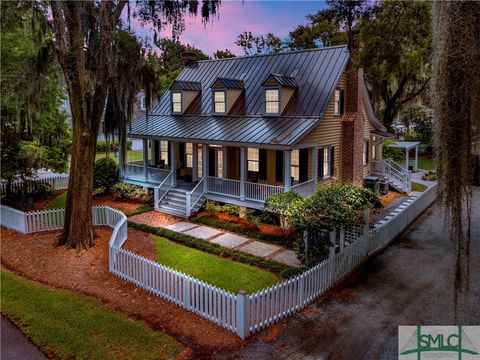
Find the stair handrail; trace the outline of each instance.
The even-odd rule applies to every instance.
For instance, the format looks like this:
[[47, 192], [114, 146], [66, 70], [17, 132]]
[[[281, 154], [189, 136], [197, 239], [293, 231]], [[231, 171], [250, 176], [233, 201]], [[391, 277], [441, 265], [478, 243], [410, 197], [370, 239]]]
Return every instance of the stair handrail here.
[[172, 177], [174, 173], [174, 171], [170, 171], [168, 175], [165, 178], [158, 186], [154, 188], [154, 205], [156, 209], [158, 208], [159, 204], [162, 200], [167, 194], [168, 192], [172, 187]]
[[411, 188], [411, 178], [409, 172], [404, 168], [399, 165], [390, 159], [385, 159], [385, 175], [392, 177], [400, 183], [404, 192], [408, 192]]
[[[200, 181], [197, 184], [191, 191], [186, 193], [186, 207], [187, 217], [190, 217], [192, 209], [193, 209], [204, 194], [205, 193], [205, 189], [203, 185], [204, 180], [205, 182], [205, 177], [202, 177]], [[200, 192], [197, 190], [201, 188]], [[193, 196], [194, 194], [193, 199], [192, 198], [192, 194]]]

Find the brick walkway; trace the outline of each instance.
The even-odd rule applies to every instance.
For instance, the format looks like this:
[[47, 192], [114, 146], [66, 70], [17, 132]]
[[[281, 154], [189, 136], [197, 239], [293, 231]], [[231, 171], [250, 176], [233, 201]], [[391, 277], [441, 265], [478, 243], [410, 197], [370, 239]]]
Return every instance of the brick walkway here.
[[129, 221], [149, 225], [155, 227], [162, 227], [211, 242], [227, 248], [231, 248], [253, 255], [264, 258], [273, 260], [291, 266], [298, 267], [300, 264], [294, 252], [277, 245], [270, 244], [235, 234], [227, 232], [222, 229], [201, 225], [189, 222], [177, 217], [162, 213], [158, 211], [150, 211], [129, 218]]

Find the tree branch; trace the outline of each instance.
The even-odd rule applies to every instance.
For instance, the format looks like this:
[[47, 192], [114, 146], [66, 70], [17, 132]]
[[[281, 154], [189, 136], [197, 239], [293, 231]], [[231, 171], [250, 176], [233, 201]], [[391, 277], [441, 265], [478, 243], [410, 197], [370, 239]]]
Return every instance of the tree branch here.
[[406, 103], [414, 98], [424, 91], [428, 84], [431, 78], [429, 77], [424, 83], [418, 91], [414, 92], [409, 95], [403, 100], [399, 102], [399, 105], [402, 105]]

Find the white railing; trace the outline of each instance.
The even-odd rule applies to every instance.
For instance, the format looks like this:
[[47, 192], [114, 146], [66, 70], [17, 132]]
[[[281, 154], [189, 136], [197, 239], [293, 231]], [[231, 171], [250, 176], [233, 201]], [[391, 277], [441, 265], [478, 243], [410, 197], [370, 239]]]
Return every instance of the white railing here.
[[[57, 175], [47, 175], [42, 177], [23, 180], [19, 179], [13, 180], [11, 186], [11, 190], [13, 194], [24, 193], [24, 192], [29, 193], [34, 192], [37, 187], [41, 184], [49, 185], [52, 191], [68, 189], [69, 174], [59, 174]], [[6, 193], [7, 189], [7, 182], [3, 180], [0, 184], [0, 192], [3, 197]]]
[[240, 181], [236, 180], [219, 178], [208, 176], [207, 179], [207, 192], [217, 194], [230, 196], [235, 197], [240, 197]]
[[403, 167], [395, 162], [391, 159], [386, 159], [382, 160], [373, 160], [371, 164], [372, 168], [372, 174], [386, 177], [393, 182], [399, 187], [401, 191], [406, 192], [411, 191], [411, 176], [409, 172]]
[[173, 187], [174, 173], [175, 172], [171, 171], [170, 172], [165, 178], [158, 186], [154, 188], [154, 208], [158, 208], [160, 203], [170, 190]]
[[254, 201], [265, 202], [266, 198], [272, 195], [280, 193], [284, 191], [283, 187], [257, 183], [245, 182], [245, 199]]
[[147, 167], [147, 181], [151, 182], [160, 183], [169, 175], [170, 171], [170, 170], [154, 168], [155, 167]]
[[[180, 306], [222, 326], [235, 333], [244, 339], [251, 333], [264, 328], [302, 309], [344, 278], [363, 262], [386, 246], [409, 226], [436, 198], [437, 186], [435, 185], [426, 190], [407, 207], [399, 211], [395, 216], [371, 229], [364, 225], [362, 234], [356, 230], [350, 233], [358, 233], [358, 237], [345, 247], [340, 247], [338, 252], [332, 247], [328, 258], [312, 268], [293, 278], [249, 295], [242, 291], [236, 295], [224, 290], [159, 264], [122, 248], [127, 238], [127, 219], [124, 214], [114, 209], [104, 206], [93, 208], [93, 221], [95, 225], [106, 225], [114, 228], [109, 244], [109, 270], [114, 274], [158, 296], [166, 299]], [[64, 209], [49, 210], [41, 212], [25, 213], [0, 205], [1, 224], [25, 232], [29, 232], [58, 229]]]
[[204, 176], [191, 191], [186, 193], [186, 214], [187, 218], [191, 216], [192, 211], [203, 196], [205, 192], [204, 184], [205, 178]]
[[315, 186], [315, 182], [313, 179], [308, 181], [297, 184], [291, 187], [291, 190], [297, 193], [298, 195], [303, 196], [308, 196], [313, 194], [316, 190]]

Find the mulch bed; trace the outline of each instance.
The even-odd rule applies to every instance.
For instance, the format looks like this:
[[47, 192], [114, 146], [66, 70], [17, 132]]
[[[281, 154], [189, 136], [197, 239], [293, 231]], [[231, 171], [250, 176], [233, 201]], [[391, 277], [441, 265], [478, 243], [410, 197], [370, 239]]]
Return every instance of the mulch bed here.
[[[111, 234], [111, 228], [97, 226], [95, 247], [77, 254], [74, 250], [54, 246], [54, 239], [60, 232], [53, 231], [30, 234], [23, 234], [1, 227], [1, 265], [20, 275], [55, 287], [73, 290], [96, 297], [102, 300], [107, 308], [119, 310], [135, 318], [144, 320], [154, 328], [163, 330], [173, 335], [180, 341], [193, 350], [192, 359], [209, 358], [212, 352], [233, 350], [245, 344], [232, 333], [208, 321], [169, 302], [155, 296], [113, 275], [108, 272], [108, 241]], [[152, 240], [144, 233], [134, 229], [128, 229], [129, 242], [127, 248], [141, 253], [149, 257], [154, 255], [155, 248]]]
[[394, 191], [389, 191], [389, 193], [388, 194], [381, 197], [380, 200], [383, 206], [386, 207], [395, 200], [400, 197], [405, 197], [405, 195]]

